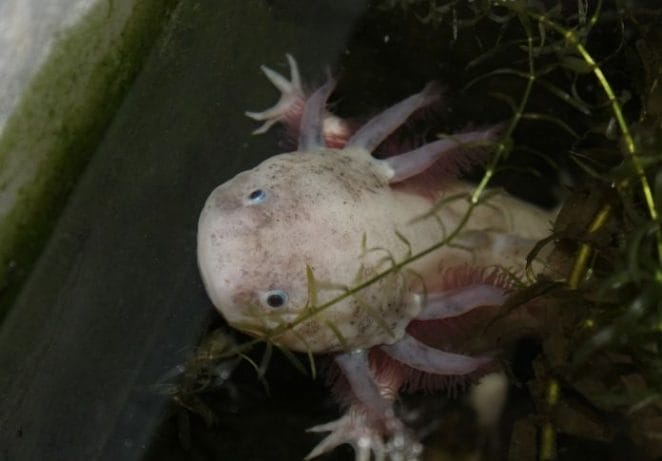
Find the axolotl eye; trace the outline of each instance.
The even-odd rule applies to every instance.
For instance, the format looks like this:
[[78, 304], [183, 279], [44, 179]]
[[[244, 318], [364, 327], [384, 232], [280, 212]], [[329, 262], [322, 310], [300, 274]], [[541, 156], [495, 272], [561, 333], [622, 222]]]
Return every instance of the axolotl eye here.
[[255, 189], [257, 190], [253, 190], [249, 195], [248, 193], [247, 199], [249, 204], [259, 204], [265, 201], [267, 197], [267, 192], [262, 189]]
[[287, 303], [288, 299], [288, 294], [281, 290], [270, 290], [263, 294], [262, 299], [263, 304], [269, 307], [274, 308], [279, 308], [283, 306]]

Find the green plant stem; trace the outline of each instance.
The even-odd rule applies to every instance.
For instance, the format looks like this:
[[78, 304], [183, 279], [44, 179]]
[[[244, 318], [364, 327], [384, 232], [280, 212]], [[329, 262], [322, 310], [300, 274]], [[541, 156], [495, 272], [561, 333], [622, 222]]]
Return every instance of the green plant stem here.
[[[534, 66], [533, 51], [533, 38], [529, 29], [525, 26], [524, 28], [527, 35], [527, 45], [529, 61], [529, 72], [526, 86], [518, 107], [507, 128], [504, 138], [509, 140], [523, 115], [527, 101], [528, 101], [536, 78]], [[496, 167], [507, 147], [503, 142], [500, 142], [495, 153], [492, 157], [481, 180], [472, 194], [471, 201], [472, 204], [477, 204], [494, 174]]]
[[[584, 242], [580, 246], [575, 258], [567, 283], [571, 289], [577, 289], [582, 279], [591, 254], [591, 247], [589, 243]], [[588, 231], [588, 236], [589, 238], [602, 228], [613, 211], [611, 204], [607, 203], [603, 207], [596, 215], [590, 225]]]
[[[552, 21], [545, 15], [527, 11], [528, 15], [542, 24], [549, 27], [563, 36], [565, 40], [573, 46], [589, 66], [606, 94], [616, 121], [622, 134], [626, 151], [631, 158], [639, 181], [649, 214], [652, 220], [657, 223], [656, 236], [657, 243], [656, 247], [658, 260], [662, 262], [662, 230], [659, 225], [659, 218], [651, 188], [644, 169], [639, 160], [637, 147], [631, 134], [617, 98], [610, 84], [601, 69], [579, 39], [574, 30], [565, 28]], [[582, 244], [574, 262], [569, 282], [571, 288], [575, 283], [575, 288], [581, 279], [589, 259], [590, 247], [586, 244]], [[605, 207], [594, 219], [589, 232], [595, 232], [605, 223], [611, 211], [611, 207]], [[596, 17], [601, 8], [602, 1], [600, 0], [596, 3], [596, 11], [591, 20], [592, 25], [596, 21]]]
[[556, 432], [553, 424], [551, 421], [553, 412], [558, 402], [560, 387], [558, 381], [552, 377], [547, 383], [546, 394], [546, 400], [548, 416], [548, 421], [543, 424], [542, 432], [541, 436], [540, 461], [551, 461], [557, 459], [556, 446]]

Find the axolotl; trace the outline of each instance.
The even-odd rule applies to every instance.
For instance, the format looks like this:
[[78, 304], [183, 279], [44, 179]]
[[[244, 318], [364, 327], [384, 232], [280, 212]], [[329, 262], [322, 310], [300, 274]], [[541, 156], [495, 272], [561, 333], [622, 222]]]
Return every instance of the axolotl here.
[[[475, 186], [457, 179], [457, 173], [499, 141], [500, 125], [447, 136], [408, 151], [380, 158], [372, 154], [415, 112], [438, 101], [441, 92], [434, 83], [380, 113], [358, 128], [327, 111], [326, 103], [335, 85], [333, 78], [308, 97], [304, 94], [296, 62], [289, 54], [290, 80], [263, 65], [263, 72], [282, 93], [277, 105], [263, 112], [246, 112], [251, 117], [264, 123], [256, 132], [261, 133], [277, 122], [283, 122], [298, 139], [297, 150], [273, 156], [215, 188], [202, 209], [198, 230], [198, 263], [209, 298], [231, 326], [249, 334], [262, 337], [287, 350], [332, 355], [347, 411], [339, 420], [311, 428], [314, 432], [330, 432], [306, 458], [311, 459], [344, 443], [353, 444], [357, 459], [419, 459], [421, 445], [398, 417], [393, 404], [400, 390], [442, 385], [454, 377], [476, 377], [498, 366], [492, 350], [468, 355], [462, 339], [473, 337], [456, 333], [458, 321], [485, 307], [502, 305], [508, 294], [511, 274], [524, 272], [527, 252], [549, 233], [552, 214], [499, 191], [488, 191], [476, 198]], [[436, 181], [430, 182], [429, 172], [438, 172]]]

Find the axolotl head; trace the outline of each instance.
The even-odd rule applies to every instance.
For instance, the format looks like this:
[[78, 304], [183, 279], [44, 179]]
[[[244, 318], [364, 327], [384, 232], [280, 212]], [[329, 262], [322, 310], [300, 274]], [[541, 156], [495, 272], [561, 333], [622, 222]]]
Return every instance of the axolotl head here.
[[[409, 285], [399, 274], [375, 277], [386, 269], [389, 261], [384, 254], [398, 248], [403, 256], [408, 249], [396, 229], [416, 213], [428, 210], [429, 202], [420, 198], [403, 198], [391, 189], [391, 184], [422, 172], [461, 143], [491, 139], [488, 132], [466, 133], [452, 139], [442, 139], [406, 153], [380, 160], [370, 153], [413, 112], [435, 100], [439, 94], [429, 86], [376, 116], [345, 141], [342, 149], [326, 148], [323, 131], [326, 99], [334, 86], [332, 80], [306, 100], [301, 120], [298, 151], [274, 156], [252, 169], [241, 173], [215, 189], [207, 200], [199, 220], [198, 235], [198, 261], [204, 284], [213, 303], [231, 325], [247, 333], [265, 337], [289, 349], [316, 352], [326, 352], [395, 342], [402, 336], [408, 323], [421, 307], [407, 301]], [[365, 251], [366, 236], [381, 251]], [[362, 285], [359, 293], [350, 289]]]
[[357, 312], [356, 300], [351, 297], [338, 301], [306, 319], [307, 310], [329, 302], [344, 292], [340, 285], [348, 286], [361, 270], [361, 240], [364, 229], [365, 204], [390, 193], [384, 173], [379, 171], [380, 165], [368, 155], [348, 155], [347, 151], [322, 150], [315, 152], [293, 152], [272, 157], [251, 170], [243, 172], [215, 189], [207, 200], [199, 220], [198, 237], [198, 262], [207, 291], [213, 303], [231, 325], [254, 335], [268, 335], [281, 330], [274, 340], [292, 349], [320, 351], [339, 347], [338, 333], [347, 344], [362, 345], [367, 337], [374, 338]]

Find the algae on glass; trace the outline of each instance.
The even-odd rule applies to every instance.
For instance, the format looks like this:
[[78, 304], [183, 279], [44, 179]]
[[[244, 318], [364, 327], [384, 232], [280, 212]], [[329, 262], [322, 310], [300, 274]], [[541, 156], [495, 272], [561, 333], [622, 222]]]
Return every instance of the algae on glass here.
[[[75, 23], [56, 33], [50, 52], [37, 72], [23, 88], [11, 113], [0, 131], [0, 318], [3, 317], [44, 245], [71, 191], [96, 147], [133, 79], [177, 1], [143, 1], [95, 1]], [[39, 10], [40, 6], [25, 3], [17, 6]], [[1, 21], [13, 21], [21, 18], [4, 17]]]

